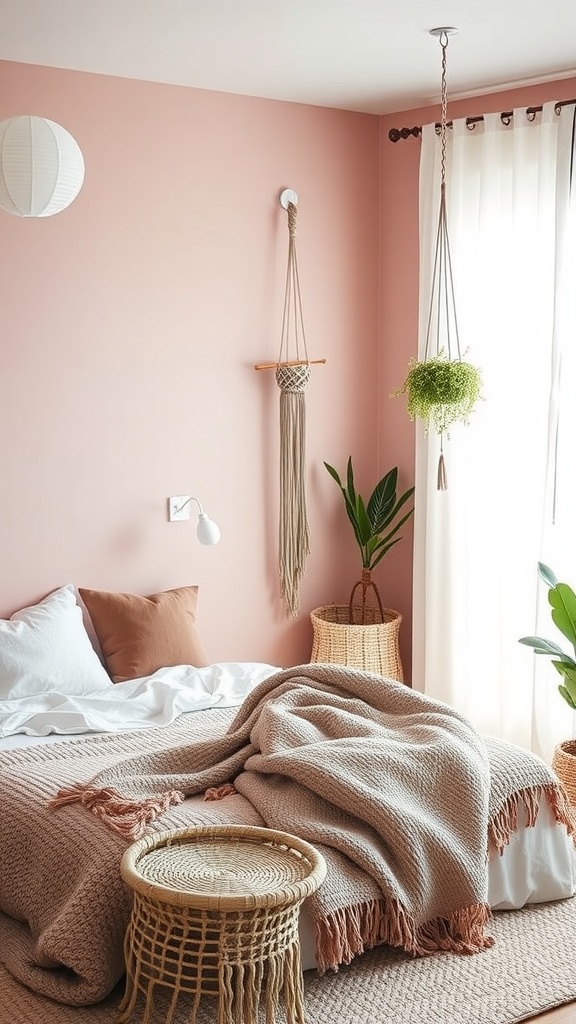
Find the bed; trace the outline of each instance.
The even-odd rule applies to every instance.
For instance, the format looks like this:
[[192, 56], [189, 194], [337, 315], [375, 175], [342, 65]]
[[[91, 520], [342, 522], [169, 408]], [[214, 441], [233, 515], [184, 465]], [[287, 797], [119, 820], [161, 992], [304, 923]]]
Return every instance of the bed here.
[[[71, 648], [81, 649], [86, 660], [81, 672], [77, 652], [67, 684], [62, 681], [62, 659], [54, 658], [58, 646], [51, 632], [52, 668], [47, 663], [22, 675], [22, 630], [5, 644], [0, 627], [0, 679], [11, 679], [11, 696], [0, 701], [0, 957], [14, 977], [34, 991], [70, 1005], [87, 1005], [105, 998], [123, 975], [122, 941], [131, 906], [131, 895], [121, 881], [117, 864], [131, 838], [122, 828], [107, 827], [90, 806], [75, 796], [56, 807], [50, 805], [56, 795], [73, 792], [95, 778], [116, 782], [127, 793], [131, 784], [124, 765], [139, 766], [138, 785], [167, 763], [166, 752], [203, 752], [199, 788], [181, 802], [167, 802], [144, 828], [157, 831], [216, 822], [276, 826], [309, 838], [342, 832], [342, 819], [326, 823], [323, 806], [318, 812], [319, 789], [312, 779], [305, 813], [294, 814], [301, 807], [301, 777], [298, 775], [309, 752], [316, 751], [305, 764], [306, 781], [311, 773], [324, 785], [326, 772], [316, 772], [327, 735], [319, 737], [319, 706], [322, 712], [322, 730], [337, 728], [336, 743], [332, 741], [334, 780], [341, 760], [346, 767], [351, 733], [348, 724], [354, 711], [354, 738], [360, 721], [373, 765], [387, 778], [390, 750], [383, 751], [372, 715], [365, 710], [382, 701], [398, 702], [403, 715], [431, 711], [427, 699], [398, 684], [348, 673], [335, 666], [300, 666], [289, 670], [256, 663], [166, 666], [116, 686], [89, 640], [86, 646], [74, 588], [60, 588], [48, 611], [54, 612], [53, 604], [66, 621], [62, 634], [69, 655]], [[514, 909], [527, 903], [567, 898], [575, 893], [576, 865], [567, 808], [552, 772], [539, 760], [497, 740], [471, 736], [477, 747], [479, 775], [466, 752], [467, 775], [450, 805], [480, 807], [483, 750], [487, 750], [493, 775], [497, 766], [502, 767], [503, 791], [493, 792], [491, 812], [486, 801], [488, 831], [481, 838], [485, 860], [474, 862], [481, 901], [495, 910]], [[382, 940], [382, 933], [350, 935], [348, 918], [344, 941], [339, 932], [336, 952], [319, 954], [319, 907], [305, 903], [300, 922], [304, 969], [334, 968]], [[359, 858], [351, 873], [342, 849], [327, 848], [335, 879], [344, 859], [355, 907], [359, 902], [358, 892], [369, 906], [374, 880], [357, 867], [367, 860], [377, 820], [361, 835]], [[268, 761], [265, 772], [213, 770], [231, 758], [234, 764], [246, 765], [246, 749], [231, 749], [229, 738], [240, 718], [243, 744], [248, 736], [252, 760]], [[394, 855], [401, 849], [408, 858], [414, 825], [398, 832]], [[446, 708], [458, 750], [468, 726]], [[286, 751], [278, 752], [278, 721], [283, 735], [291, 735], [290, 769], [284, 770]], [[429, 809], [423, 796], [417, 802], [417, 818], [391, 805], [399, 820], [414, 821]], [[450, 832], [445, 858], [458, 840], [473, 841], [464, 831]], [[19, 650], [13, 666], [1, 660], [12, 639]], [[16, 621], [43, 630], [26, 609]], [[425, 759], [433, 741], [428, 731], [418, 754]], [[275, 711], [263, 737], [263, 709]], [[435, 850], [443, 839], [438, 830], [432, 836]], [[27, 692], [18, 694], [11, 671]], [[30, 665], [39, 663], [36, 649]]]

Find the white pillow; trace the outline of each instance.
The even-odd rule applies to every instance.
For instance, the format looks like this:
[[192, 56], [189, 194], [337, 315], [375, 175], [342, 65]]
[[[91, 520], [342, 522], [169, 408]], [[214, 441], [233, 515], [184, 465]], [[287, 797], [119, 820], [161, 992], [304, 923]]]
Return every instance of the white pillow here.
[[83, 623], [81, 608], [77, 605], [74, 587], [69, 584], [53, 592], [37, 604], [15, 612], [8, 621], [0, 619], [0, 699], [11, 699], [53, 692], [73, 696], [78, 696], [93, 693], [113, 684], [95, 652]]

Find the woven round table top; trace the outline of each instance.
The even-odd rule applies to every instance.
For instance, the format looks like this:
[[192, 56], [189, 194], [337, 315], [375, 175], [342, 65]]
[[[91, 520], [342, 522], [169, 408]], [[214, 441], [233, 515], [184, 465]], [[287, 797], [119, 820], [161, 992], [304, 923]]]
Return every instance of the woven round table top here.
[[250, 826], [222, 826], [191, 828], [159, 833], [144, 838], [132, 844], [125, 853], [121, 865], [122, 878], [135, 890], [156, 900], [203, 909], [228, 909], [235, 910], [288, 905], [301, 901], [319, 887], [326, 875], [326, 864], [321, 854], [305, 841], [286, 833]]

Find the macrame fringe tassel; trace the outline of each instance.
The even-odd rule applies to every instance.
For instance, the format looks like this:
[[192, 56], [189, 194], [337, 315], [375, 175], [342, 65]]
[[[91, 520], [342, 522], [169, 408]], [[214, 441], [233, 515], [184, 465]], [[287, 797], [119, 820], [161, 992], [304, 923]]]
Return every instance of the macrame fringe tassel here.
[[439, 457], [437, 473], [437, 489], [442, 491], [447, 489], [447, 477], [444, 456], [442, 452]]
[[280, 395], [280, 511], [279, 534], [279, 567], [280, 589], [288, 614], [295, 618], [299, 610], [299, 585], [305, 569], [306, 559], [310, 552], [309, 528], [307, 516], [305, 484], [305, 450], [306, 444], [305, 397], [303, 392], [282, 391]]
[[258, 1011], [263, 996], [264, 1004], [263, 1009], [266, 1022], [270, 1024], [275, 1021], [281, 995], [283, 995], [286, 1024], [304, 1024], [302, 973], [299, 945], [295, 943], [282, 951], [272, 952], [264, 963], [260, 960], [254, 963], [222, 963], [219, 968], [219, 997], [216, 1024], [229, 1024], [233, 1021], [240, 1021], [244, 1024], [257, 1024], [261, 1018]]

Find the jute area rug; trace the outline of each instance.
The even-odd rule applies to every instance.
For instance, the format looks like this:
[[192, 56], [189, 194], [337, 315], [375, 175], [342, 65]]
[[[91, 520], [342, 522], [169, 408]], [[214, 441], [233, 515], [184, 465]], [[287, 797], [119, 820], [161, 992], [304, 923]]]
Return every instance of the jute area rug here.
[[[306, 1024], [513, 1024], [558, 1005], [576, 1000], [576, 897], [568, 900], [525, 908], [520, 911], [496, 913], [489, 929], [497, 941], [492, 949], [472, 957], [446, 954], [415, 960], [384, 948], [370, 952], [338, 972], [319, 978], [313, 971], [305, 974], [305, 1004]], [[34, 995], [19, 985], [0, 966], [0, 1024], [115, 1024], [119, 990], [101, 1004], [85, 1008], [65, 1007]], [[216, 1024], [216, 1008], [214, 1000], [206, 998], [197, 1017], [198, 1024]], [[183, 1000], [174, 1024], [187, 1024], [186, 1004]], [[163, 1024], [164, 1015], [159, 1004], [151, 1024]], [[141, 1024], [142, 1012], [135, 1012], [130, 1021]]]

